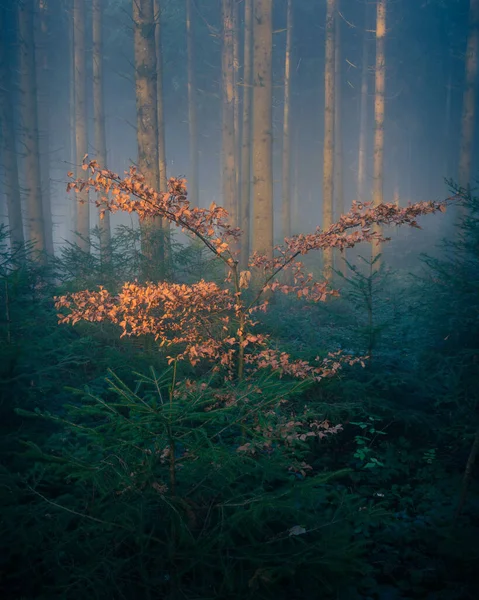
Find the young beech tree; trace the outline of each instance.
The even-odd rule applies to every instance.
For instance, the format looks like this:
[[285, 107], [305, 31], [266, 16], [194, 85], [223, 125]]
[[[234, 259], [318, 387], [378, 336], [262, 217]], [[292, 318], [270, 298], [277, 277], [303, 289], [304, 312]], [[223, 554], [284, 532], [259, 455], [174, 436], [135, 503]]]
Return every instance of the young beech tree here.
[[[115, 211], [136, 212], [141, 220], [161, 217], [201, 241], [210, 252], [223, 262], [228, 272], [224, 286], [202, 280], [191, 285], [162, 282], [155, 284], [125, 283], [120, 293], [114, 296], [101, 286], [98, 291], [84, 291], [55, 298], [56, 307], [63, 312], [59, 316], [60, 322], [74, 324], [80, 320], [96, 322], [109, 321], [119, 326], [125, 336], [153, 336], [160, 346], [170, 349], [169, 361], [189, 360], [192, 365], [204, 361], [213, 363], [215, 371], [224, 371], [228, 377], [241, 379], [263, 368], [269, 368], [294, 377], [319, 379], [335, 373], [345, 361], [351, 364], [362, 360], [335, 353], [312, 364], [301, 360], [293, 360], [288, 354], [273, 349], [267, 335], [253, 333], [257, 311], [266, 311], [268, 302], [265, 298], [270, 292], [294, 293], [300, 298], [314, 302], [323, 301], [339, 292], [328, 288], [328, 281], [314, 282], [312, 275], [304, 272], [303, 264], [296, 259], [313, 250], [344, 249], [365, 241], [377, 243], [387, 239], [374, 230], [374, 225], [409, 225], [417, 228], [417, 216], [444, 210], [447, 202], [421, 202], [401, 209], [392, 204], [371, 205], [354, 203], [350, 211], [326, 229], [285, 239], [284, 245], [276, 247], [273, 257], [255, 252], [249, 260], [249, 269], [255, 269], [261, 282], [255, 289], [250, 289], [251, 271], [239, 271], [236, 248], [240, 230], [228, 224], [229, 214], [213, 202], [208, 209], [192, 207], [188, 200], [184, 180], [170, 178], [168, 193], [157, 192], [133, 166], [123, 178], [111, 171], [102, 169], [93, 161], [83, 166], [90, 171], [90, 178], [70, 181], [68, 188], [80, 193], [91, 187], [105, 195], [95, 203], [101, 212]], [[285, 269], [290, 269], [291, 284], [280, 283], [276, 278]]]

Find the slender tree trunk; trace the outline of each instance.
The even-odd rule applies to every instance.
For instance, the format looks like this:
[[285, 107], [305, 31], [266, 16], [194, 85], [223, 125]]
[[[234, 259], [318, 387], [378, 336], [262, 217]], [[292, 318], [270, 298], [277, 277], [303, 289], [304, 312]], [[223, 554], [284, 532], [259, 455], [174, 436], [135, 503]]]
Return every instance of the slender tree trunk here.
[[240, 60], [239, 56], [240, 48], [240, 21], [239, 10], [240, 2], [237, 0], [233, 0], [233, 58], [234, 80], [233, 95], [234, 93], [234, 127], [235, 149], [235, 170], [236, 192], [236, 197], [239, 202], [240, 194], [240, 164], [241, 158], [240, 133], [240, 93], [239, 89], [240, 79]]
[[[383, 203], [383, 186], [384, 174], [383, 170], [384, 162], [384, 126], [385, 104], [385, 76], [386, 72], [385, 59], [386, 13], [386, 0], [377, 0], [376, 41], [376, 59], [375, 82], [375, 126], [374, 149], [374, 175], [373, 204], [375, 207]], [[373, 260], [377, 258], [381, 252], [381, 245], [375, 242], [372, 246], [372, 254]], [[374, 230], [381, 233], [381, 228], [377, 225]], [[379, 265], [379, 261], [376, 261], [376, 269]]]
[[253, 74], [254, 80], [253, 99], [253, 231], [252, 250], [271, 258], [273, 254], [273, 181], [272, 156], [272, 10], [273, 4], [272, 0], [255, 0], [253, 18]]
[[[157, 88], [157, 74], [155, 42], [155, 26], [153, 0], [133, 0], [134, 44], [137, 121], [138, 167], [140, 173], [144, 176], [146, 184], [152, 188], [158, 189], [159, 183]], [[150, 274], [155, 262], [159, 258], [157, 244], [153, 243], [154, 232], [162, 227], [160, 218], [141, 222], [142, 236], [142, 251], [151, 264], [145, 269], [145, 274]]]
[[[10, 234], [10, 239], [12, 250], [24, 245], [24, 237], [19, 180], [14, 127], [15, 119], [12, 98], [12, 82], [4, 35], [0, 39], [0, 128], [2, 159], [4, 170], [4, 189], [6, 197]], [[6, 31], [5, 7], [0, 7], [0, 29]]]
[[252, 88], [252, 32], [253, 0], [245, 0], [244, 15], [244, 44], [243, 67], [243, 98], [242, 129], [241, 152], [241, 202], [240, 206], [241, 214], [240, 225], [242, 230], [241, 249], [241, 267], [246, 270], [249, 256], [250, 244], [250, 211], [251, 189], [251, 162]]
[[[104, 106], [103, 85], [103, 54], [102, 15], [101, 0], [92, 0], [93, 36], [93, 100], [94, 122], [94, 140], [97, 160], [103, 168], [107, 168], [107, 155]], [[110, 220], [110, 215], [109, 211], [105, 211], [103, 219], [100, 222], [101, 233], [100, 238], [101, 252], [102, 260], [109, 262], [110, 257], [109, 254], [111, 241]]]
[[449, 146], [450, 147], [452, 112], [452, 57], [449, 55], [447, 70], [447, 82], [446, 87], [445, 108], [444, 131], [444, 175], [449, 178], [452, 174]]
[[[71, 15], [69, 21], [69, 37], [70, 41], [69, 48], [70, 53], [69, 92], [69, 129], [70, 151], [70, 162], [72, 170], [77, 163], [76, 158], [76, 145], [75, 122], [75, 63], [74, 40], [74, 17], [73, 4], [74, 0], [70, 0]], [[76, 204], [78, 200], [75, 193], [74, 197], [68, 197], [69, 219], [69, 228], [70, 233], [77, 231]]]
[[291, 216], [292, 224], [292, 233], [295, 234], [300, 230], [300, 201], [299, 184], [300, 180], [299, 175], [300, 153], [299, 136], [299, 129], [298, 124], [296, 124], [294, 136], [293, 155], [293, 165], [294, 163], [292, 182], [292, 218]]
[[37, 0], [39, 23], [38, 21], [36, 46], [38, 59], [37, 64], [38, 98], [38, 113], [40, 128], [39, 134], [41, 179], [42, 185], [42, 203], [45, 237], [45, 248], [48, 255], [54, 256], [52, 211], [51, 202], [50, 165], [50, 138], [49, 134], [50, 124], [50, 109], [49, 82], [51, 75], [49, 71], [49, 33], [48, 29], [49, 9], [48, 0]]
[[[335, 198], [334, 219], [337, 220], [344, 212], [343, 170], [343, 152], [342, 129], [342, 106], [341, 71], [342, 62], [341, 49], [341, 20], [339, 12], [339, 0], [337, 0], [338, 5], [335, 23], [335, 104], [334, 121], [335, 149], [334, 168], [335, 172], [334, 185]], [[346, 251], [340, 252], [336, 252], [336, 267], [341, 273], [345, 273], [346, 269], [346, 265], [344, 260]]]
[[[74, 0], [73, 18], [74, 34], [74, 74], [75, 96], [75, 127], [77, 175], [78, 179], [83, 176], [82, 163], [83, 157], [88, 153], [87, 128], [87, 102], [86, 79], [86, 46], [85, 39], [86, 11], [85, 0]], [[85, 252], [89, 252], [89, 231], [90, 227], [89, 210], [89, 200], [87, 191], [83, 191], [76, 195], [76, 230], [79, 235], [78, 245]]]
[[[335, 34], [336, 0], [327, 0], [326, 31], [325, 68], [325, 93], [324, 136], [323, 165], [323, 230], [329, 229], [333, 221], [334, 175], [334, 123], [335, 101]], [[323, 271], [326, 278], [331, 277], [333, 265], [333, 253], [331, 248], [323, 250]]]
[[459, 186], [466, 187], [470, 185], [473, 147], [473, 142], [475, 127], [475, 105], [476, 99], [477, 77], [479, 42], [479, 0], [470, 0], [469, 21], [469, 30], [466, 55], [465, 78], [461, 127], [461, 136], [459, 166]]
[[[159, 192], [167, 192], [167, 180], [166, 138], [164, 112], [163, 79], [163, 62], [161, 9], [160, 0], [154, 0], [155, 30], [156, 62], [157, 84], [157, 111], [158, 133], [158, 153], [159, 187]], [[160, 253], [160, 257], [163, 262], [171, 256], [169, 222], [165, 219], [161, 219], [162, 235]], [[193, 166], [192, 174], [196, 179], [192, 183], [194, 187], [190, 186], [189, 191], [192, 197], [190, 199], [194, 204], [198, 204], [198, 156], [197, 149], [190, 146], [190, 156], [196, 159], [196, 166]], [[190, 143], [197, 144], [196, 121], [196, 105], [194, 105], [194, 111], [193, 120], [191, 112], [189, 113], [190, 131]], [[190, 74], [188, 74], [189, 80], [188, 88], [190, 108], [191, 111], [190, 85]], [[191, 128], [191, 121], [194, 120], [194, 128]], [[191, 49], [188, 46], [188, 55]], [[193, 95], [193, 103], [196, 99]], [[193, 70], [191, 76], [193, 78]]]
[[36, 73], [35, 62], [33, 13], [34, 7], [33, 0], [18, 4], [19, 37], [20, 49], [20, 70], [21, 112], [23, 135], [23, 145], [25, 154], [26, 206], [28, 236], [37, 251], [43, 253], [45, 249], [45, 238], [42, 201], [38, 125]]
[[286, 35], [285, 58], [284, 87], [283, 137], [282, 158], [282, 238], [289, 238], [291, 235], [291, 185], [290, 181], [291, 169], [291, 148], [290, 129], [291, 113], [290, 109], [291, 105], [291, 56], [293, 19], [292, 0], [287, 0], [287, 14]]
[[365, 3], [364, 31], [363, 36], [362, 61], [361, 85], [360, 106], [360, 120], [358, 166], [357, 195], [358, 202], [363, 202], [367, 201], [366, 186], [367, 144], [367, 134], [368, 120], [367, 116], [368, 100], [368, 38], [367, 26], [368, 24], [367, 11], [368, 5]]
[[188, 191], [188, 195], [189, 199], [195, 206], [199, 206], [199, 163], [198, 140], [197, 107], [195, 70], [195, 52], [194, 33], [192, 17], [192, 0], [186, 0], [186, 27], [187, 49], [187, 73], [188, 107], [189, 139], [190, 172]]
[[237, 225], [237, 191], [235, 166], [234, 95], [234, 54], [233, 49], [234, 43], [234, 0], [222, 0], [223, 39], [222, 56], [222, 137], [223, 166], [222, 171], [223, 203], [230, 216], [230, 223]]

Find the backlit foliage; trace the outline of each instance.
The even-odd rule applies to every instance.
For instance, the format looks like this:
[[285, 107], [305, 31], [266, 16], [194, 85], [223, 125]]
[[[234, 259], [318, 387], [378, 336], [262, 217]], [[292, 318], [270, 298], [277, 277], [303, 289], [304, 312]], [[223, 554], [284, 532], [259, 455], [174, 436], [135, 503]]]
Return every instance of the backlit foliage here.
[[[138, 213], [140, 220], [162, 217], [203, 242], [209, 250], [226, 264], [227, 273], [224, 287], [202, 280], [191, 285], [162, 282], [140, 285], [134, 282], [125, 283], [120, 293], [114, 297], [105, 289], [75, 293], [56, 298], [56, 308], [61, 309], [60, 322], [74, 324], [81, 320], [94, 322], [109, 321], [119, 326], [123, 335], [134, 336], [150, 335], [162, 346], [170, 350], [169, 361], [188, 359], [193, 366], [204, 360], [214, 364], [216, 370], [223, 369], [230, 378], [236, 372], [239, 378], [258, 369], [269, 368], [292, 377], [320, 379], [336, 373], [344, 361], [353, 364], [363, 360], [336, 353], [315, 364], [293, 359], [286, 353], [274, 349], [268, 336], [254, 333], [254, 313], [267, 310], [269, 293], [277, 291], [315, 302], [326, 300], [328, 296], [338, 295], [337, 291], [330, 289], [327, 281], [314, 281], [297, 258], [315, 250], [350, 248], [361, 242], [379, 243], [387, 240], [373, 225], [406, 225], [418, 227], [417, 220], [419, 216], [445, 210], [446, 202], [422, 202], [400, 209], [394, 204], [371, 205], [354, 202], [350, 211], [324, 231], [318, 228], [315, 233], [295, 235], [276, 248], [273, 260], [256, 253], [250, 258], [247, 271], [239, 271], [237, 257], [241, 231], [229, 225], [227, 211], [213, 203], [208, 209], [189, 206], [185, 179], [170, 178], [167, 192], [161, 194], [147, 185], [143, 176], [132, 166], [123, 178], [91, 161], [82, 167], [91, 174], [87, 179], [70, 181], [68, 189], [77, 192], [92, 188], [101, 194], [96, 203], [101, 213], [121, 211]], [[290, 285], [278, 281], [277, 276], [286, 269], [291, 269]]]

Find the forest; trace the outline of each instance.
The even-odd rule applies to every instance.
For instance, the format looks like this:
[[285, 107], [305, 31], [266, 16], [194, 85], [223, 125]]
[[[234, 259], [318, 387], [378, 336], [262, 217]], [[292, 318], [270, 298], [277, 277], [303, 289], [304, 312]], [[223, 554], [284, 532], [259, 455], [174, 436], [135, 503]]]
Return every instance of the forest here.
[[479, 236], [478, 150], [479, 0], [0, 0], [0, 598], [7, 600], [269, 600], [476, 600], [479, 596]]

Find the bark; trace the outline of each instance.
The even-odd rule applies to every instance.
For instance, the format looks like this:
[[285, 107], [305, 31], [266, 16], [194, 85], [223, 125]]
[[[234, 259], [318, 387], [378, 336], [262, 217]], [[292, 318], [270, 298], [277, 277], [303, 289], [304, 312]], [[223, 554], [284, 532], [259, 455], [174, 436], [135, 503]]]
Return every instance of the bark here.
[[[73, 5], [74, 0], [70, 0], [71, 4], [71, 15], [69, 21], [69, 38], [71, 41], [69, 49], [70, 53], [69, 92], [69, 129], [70, 151], [70, 164], [73, 171], [76, 164], [76, 148], [75, 125], [75, 67], [74, 44], [74, 28]], [[76, 205], [77, 199], [75, 196], [73, 199], [69, 198], [68, 207], [69, 208], [70, 232], [76, 231]]]
[[[155, 45], [155, 26], [153, 0], [133, 0], [135, 75], [137, 122], [138, 170], [144, 176], [146, 184], [152, 188], [158, 189], [159, 185], [157, 90], [156, 52]], [[142, 236], [142, 251], [152, 267], [155, 261], [161, 259], [153, 241], [155, 230], [161, 229], [161, 219], [157, 218], [141, 222]]]
[[223, 154], [222, 173], [223, 203], [230, 216], [230, 223], [237, 225], [237, 193], [235, 163], [234, 106], [234, 54], [233, 50], [234, 32], [234, 0], [222, 0], [223, 41], [222, 52], [222, 150]]
[[50, 138], [49, 134], [50, 124], [50, 103], [49, 86], [50, 72], [48, 47], [49, 49], [49, 33], [48, 29], [49, 9], [48, 0], [37, 0], [39, 22], [37, 30], [36, 49], [38, 58], [37, 65], [38, 97], [38, 114], [40, 127], [39, 136], [41, 183], [42, 189], [42, 204], [45, 238], [45, 249], [48, 255], [54, 256], [53, 233], [53, 226], [51, 200], [50, 169]]
[[465, 85], [463, 99], [459, 168], [459, 186], [466, 187], [470, 186], [473, 144], [475, 125], [475, 110], [477, 79], [478, 56], [479, 44], [479, 0], [470, 0], [469, 19], [469, 31], [467, 45], [465, 71]]
[[[376, 58], [375, 81], [375, 107], [374, 150], [374, 172], [373, 205], [377, 206], [383, 202], [383, 186], [384, 174], [383, 170], [384, 160], [384, 127], [385, 105], [385, 75], [386, 71], [385, 60], [386, 13], [386, 0], [378, 0], [377, 5], [376, 36]], [[381, 244], [373, 243], [372, 248], [372, 258], [376, 260], [382, 250]], [[376, 226], [375, 231], [381, 232], [381, 228]], [[375, 266], [379, 267], [379, 261], [377, 261]]]
[[285, 58], [284, 85], [283, 137], [282, 158], [282, 238], [289, 238], [291, 235], [291, 185], [290, 181], [291, 169], [291, 135], [290, 131], [291, 111], [291, 58], [293, 17], [292, 4], [292, 0], [287, 0], [287, 14], [286, 35]]
[[26, 214], [28, 237], [36, 251], [44, 253], [45, 249], [45, 239], [42, 200], [38, 126], [37, 90], [36, 81], [34, 38], [33, 11], [34, 7], [33, 0], [18, 4], [19, 39], [20, 51], [20, 65], [21, 114], [23, 137], [23, 144], [25, 160], [26, 206]]
[[252, 89], [252, 20], [253, 10], [252, 8], [253, 0], [245, 0], [244, 15], [244, 43], [243, 66], [243, 99], [241, 153], [241, 201], [240, 208], [241, 212], [240, 225], [242, 230], [241, 249], [241, 267], [246, 270], [249, 256], [250, 242], [250, 211], [251, 189], [251, 161]]
[[[103, 18], [101, 4], [101, 0], [92, 0], [92, 6], [93, 28], [93, 100], [94, 122], [94, 139], [97, 161], [103, 168], [107, 168], [107, 155], [104, 104], [103, 81], [103, 45], [102, 24]], [[111, 241], [110, 220], [110, 214], [107, 210], [99, 224], [101, 232], [100, 237], [101, 253], [102, 259], [108, 262], [110, 258], [109, 254]]]
[[271, 258], [273, 254], [273, 181], [272, 156], [272, 0], [255, 0], [253, 18], [253, 42], [254, 46], [253, 55], [253, 153], [252, 160], [253, 178], [253, 231], [252, 250]]
[[357, 193], [357, 200], [364, 203], [367, 199], [366, 194], [366, 176], [367, 154], [367, 148], [368, 106], [368, 59], [369, 51], [367, 24], [368, 26], [367, 11], [368, 6], [365, 2], [364, 30], [363, 37], [362, 60], [361, 87], [360, 104], [360, 115], [359, 120], [360, 124], [359, 139], [358, 168]]
[[189, 159], [190, 171], [188, 191], [188, 196], [191, 203], [199, 207], [199, 163], [198, 140], [197, 105], [196, 89], [195, 66], [195, 55], [194, 32], [192, 18], [192, 0], [186, 0], [186, 28], [187, 50], [187, 79], [188, 101], [189, 144]]
[[[335, 101], [335, 32], [336, 0], [327, 0], [326, 29], [325, 70], [325, 83], [324, 87], [325, 93], [324, 134], [323, 167], [323, 229], [327, 229], [333, 222], [334, 176], [334, 123]], [[333, 250], [329, 248], [323, 251], [323, 271], [326, 278], [331, 277], [333, 265]]]
[[234, 105], [234, 127], [235, 149], [235, 171], [236, 193], [237, 203], [239, 202], [240, 192], [239, 186], [240, 184], [240, 161], [241, 157], [240, 134], [240, 95], [239, 91], [240, 75], [240, 67], [239, 52], [240, 46], [239, 42], [240, 38], [239, 33], [240, 22], [239, 11], [240, 2], [237, 0], [233, 0], [234, 4], [233, 9], [233, 69], [234, 85], [233, 89]]
[[[157, 112], [158, 134], [158, 157], [159, 191], [163, 192], [167, 192], [167, 171], [166, 148], [166, 138], [164, 114], [163, 73], [162, 29], [160, 0], [154, 0], [155, 34], [156, 58], [157, 88]], [[163, 261], [170, 256], [170, 237], [169, 224], [166, 219], [161, 219], [161, 226], [162, 230], [160, 254]], [[197, 166], [193, 169], [196, 179], [192, 182], [194, 187], [190, 185], [189, 192], [193, 195], [189, 200], [196, 204], [198, 200], [198, 192], [193, 191], [197, 185]], [[196, 131], [193, 135], [190, 128], [190, 144], [192, 139], [196, 139]], [[196, 120], [196, 110], [194, 117]]]
[[[86, 11], [85, 0], [74, 0], [73, 14], [74, 68], [75, 108], [75, 149], [77, 169], [77, 177], [81, 178], [84, 174], [82, 167], [83, 157], [88, 153], [87, 128], [87, 101], [86, 78], [86, 48], [85, 39]], [[76, 231], [79, 235], [78, 242], [79, 247], [85, 252], [89, 252], [89, 231], [90, 227], [89, 210], [89, 199], [87, 190], [75, 195], [76, 209]]]
[[[11, 246], [13, 250], [24, 245], [24, 237], [18, 169], [15, 138], [14, 119], [14, 112], [12, 98], [12, 88], [11, 75], [5, 47], [5, 38], [2, 34], [0, 38], [0, 127], [2, 158], [4, 170], [4, 189], [7, 205]], [[6, 30], [5, 19], [5, 9], [0, 7], [0, 26]]]
[[[337, 12], [335, 22], [335, 100], [334, 123], [334, 133], [335, 139], [334, 144], [335, 148], [334, 169], [334, 188], [335, 196], [334, 217], [336, 221], [344, 212], [343, 172], [343, 154], [342, 131], [342, 101], [341, 78], [341, 19], [339, 13], [339, 0], [337, 0]], [[336, 268], [344, 274], [346, 270], [346, 265], [343, 259], [345, 256], [345, 251], [341, 252], [337, 251], [335, 259], [336, 263]]]

